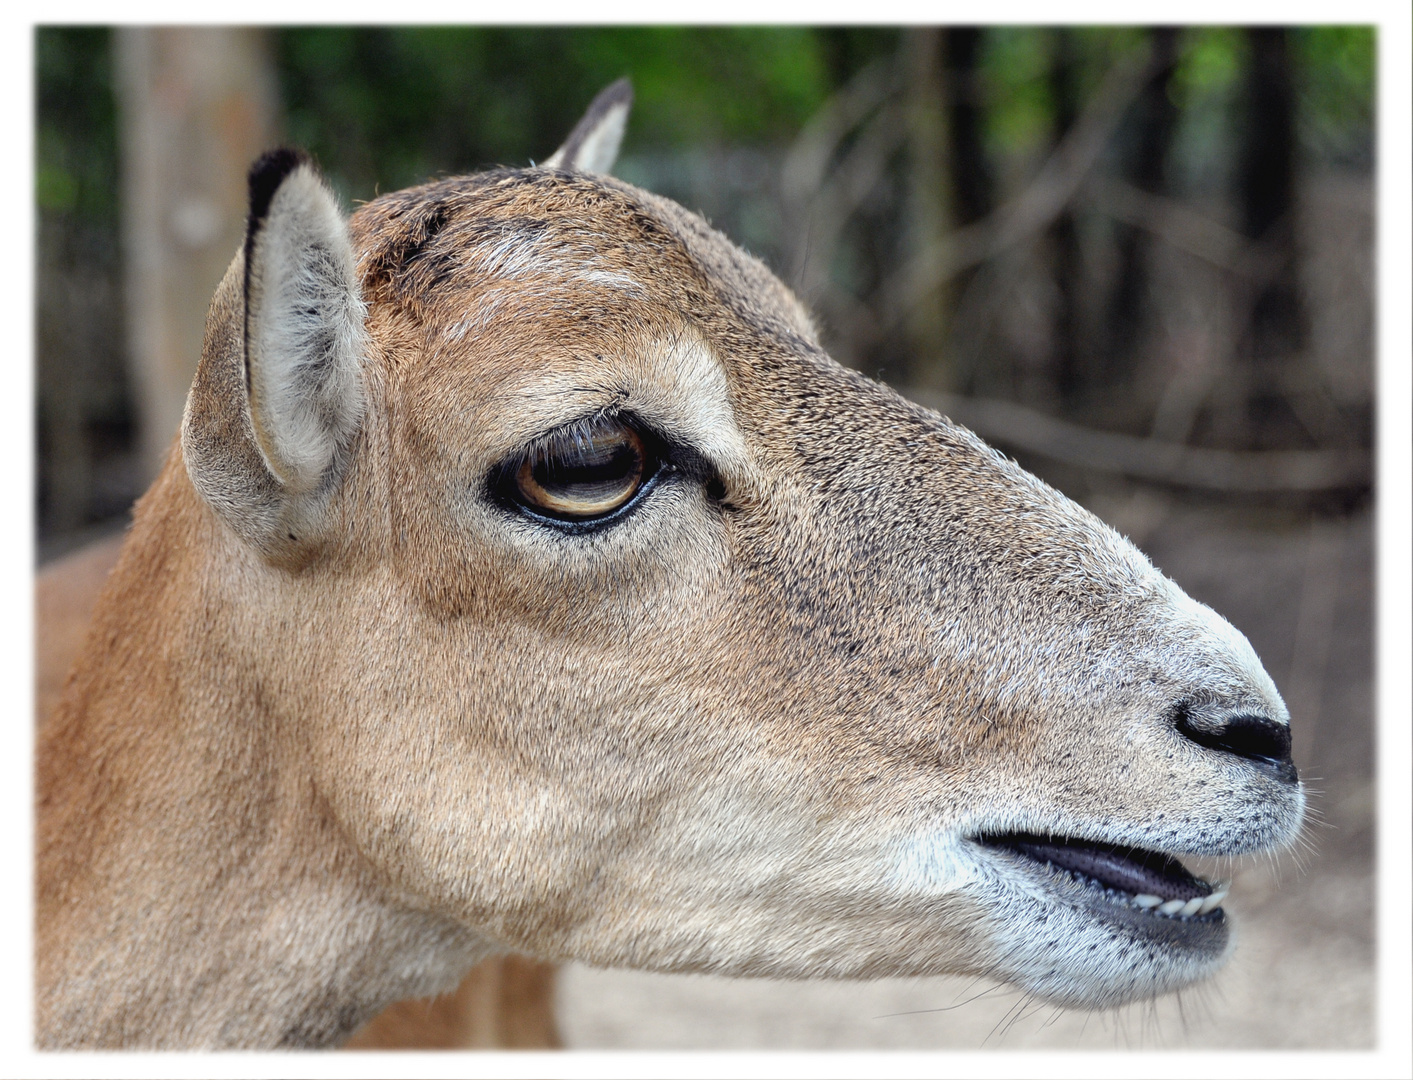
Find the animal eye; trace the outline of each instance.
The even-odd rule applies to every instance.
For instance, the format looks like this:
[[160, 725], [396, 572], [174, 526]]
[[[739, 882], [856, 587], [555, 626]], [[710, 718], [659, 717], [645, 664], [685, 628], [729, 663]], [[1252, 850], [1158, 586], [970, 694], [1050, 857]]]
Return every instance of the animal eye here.
[[603, 419], [555, 434], [534, 447], [514, 473], [511, 493], [517, 502], [533, 512], [559, 520], [583, 522], [604, 518], [627, 506], [654, 475], [656, 464], [639, 433], [618, 420]]

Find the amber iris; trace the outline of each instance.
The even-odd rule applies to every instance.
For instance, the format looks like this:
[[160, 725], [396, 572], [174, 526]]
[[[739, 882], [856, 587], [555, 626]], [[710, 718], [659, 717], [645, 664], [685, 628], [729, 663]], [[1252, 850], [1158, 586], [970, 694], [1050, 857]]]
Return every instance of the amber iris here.
[[558, 434], [535, 448], [519, 468], [514, 479], [520, 500], [529, 508], [553, 517], [580, 520], [604, 516], [628, 504], [645, 481], [646, 448], [638, 433], [618, 421], [604, 420]]

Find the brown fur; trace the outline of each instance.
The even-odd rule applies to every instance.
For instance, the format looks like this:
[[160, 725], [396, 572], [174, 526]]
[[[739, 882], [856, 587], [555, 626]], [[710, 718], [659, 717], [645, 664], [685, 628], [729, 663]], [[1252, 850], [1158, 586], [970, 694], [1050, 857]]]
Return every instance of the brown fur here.
[[38, 724], [52, 712], [62, 694], [67, 676], [81, 650], [87, 635], [93, 608], [123, 545], [124, 536], [116, 535], [95, 542], [51, 562], [38, 573], [35, 584], [35, 719]]
[[[1052, 832], [1176, 852], [1237, 853], [1286, 841], [1300, 821], [1299, 788], [1177, 732], [1179, 712], [1220, 730], [1225, 716], [1256, 714], [1284, 724], [1284, 706], [1241, 636], [1178, 591], [1113, 531], [951, 423], [828, 359], [799, 303], [760, 265], [676, 205], [606, 178], [528, 169], [448, 180], [371, 201], [349, 223], [367, 315], [361, 426], [324, 485], [307, 496], [282, 489], [255, 444], [243, 381], [241, 257], [216, 295], [183, 438], [140, 506], [76, 676], [39, 743], [38, 1031], [44, 1045], [319, 1045], [338, 1042], [389, 1001], [448, 988], [480, 957], [499, 951], [661, 970], [797, 977], [969, 972], [1015, 981], [1061, 1003], [1095, 1006], [1157, 993], [1210, 972], [1226, 950], [1225, 930], [1094, 911], [1077, 893], [1046, 889], [970, 843], [976, 832]], [[485, 491], [492, 468], [547, 430], [589, 413], [622, 410], [690, 449], [695, 467], [669, 477], [623, 521], [589, 537], [561, 535], [496, 506]]]
[[[400, 1002], [379, 1013], [347, 1043], [350, 1049], [442, 1049], [471, 1048], [550, 1049], [560, 1045], [554, 1018], [554, 967], [518, 955], [492, 957], [476, 965], [452, 994]], [[125, 536], [117, 535], [88, 545], [45, 566], [37, 576], [35, 594], [36, 721], [42, 721], [59, 701], [68, 675], [85, 642], [94, 606], [121, 550]]]

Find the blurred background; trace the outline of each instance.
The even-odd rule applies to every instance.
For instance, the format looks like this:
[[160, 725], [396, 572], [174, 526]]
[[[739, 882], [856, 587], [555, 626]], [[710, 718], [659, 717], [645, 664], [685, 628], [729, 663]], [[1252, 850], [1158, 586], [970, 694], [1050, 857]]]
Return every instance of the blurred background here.
[[1102, 1020], [1054, 1016], [1000, 990], [955, 1010], [978, 991], [945, 979], [795, 986], [565, 969], [559, 981], [559, 1021], [567, 1045], [672, 1047], [1078, 1045], [1367, 1046], [1373, 1038], [1372, 465], [1375, 31], [1368, 27], [1122, 28], [39, 28], [36, 32], [36, 517], [41, 565], [122, 528], [174, 435], [199, 350], [206, 305], [242, 235], [245, 167], [266, 147], [284, 141], [311, 149], [348, 205], [433, 177], [547, 158], [600, 87], [630, 75], [637, 97], [616, 175], [682, 202], [770, 265], [814, 310], [832, 355], [968, 425], [1125, 532], [1177, 581], [1249, 635], [1293, 712], [1297, 763], [1321, 796], [1303, 859], [1241, 868], [1231, 904], [1247, 933], [1229, 973], [1195, 996]]

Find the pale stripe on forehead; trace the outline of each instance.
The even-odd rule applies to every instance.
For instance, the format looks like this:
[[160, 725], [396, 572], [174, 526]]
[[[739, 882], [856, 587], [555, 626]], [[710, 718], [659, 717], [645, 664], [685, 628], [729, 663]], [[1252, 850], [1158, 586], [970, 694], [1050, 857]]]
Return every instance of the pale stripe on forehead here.
[[610, 270], [588, 269], [576, 275], [583, 280], [596, 284], [617, 288], [641, 296], [646, 296], [646, 292], [638, 282], [624, 271]]
[[583, 294], [578, 294], [572, 300], [565, 298], [564, 285], [570, 281], [590, 282], [596, 286], [609, 289], [634, 299], [646, 299], [647, 294], [630, 278], [623, 276], [622, 280], [607, 272], [589, 271], [564, 275], [557, 280], [547, 281], [539, 277], [507, 283], [498, 278], [471, 293], [473, 300], [465, 317], [447, 324], [440, 336], [445, 344], [459, 343], [467, 334], [486, 330], [509, 321], [529, 317], [549, 315], [582, 306]]
[[607, 258], [592, 245], [597, 237], [574, 232], [563, 233], [540, 229], [517, 228], [492, 240], [467, 245], [462, 256], [467, 271], [491, 279], [516, 281], [531, 278], [565, 281], [579, 281], [646, 294], [644, 287], [615, 260]]
[[[560, 289], [572, 284], [588, 285], [645, 300], [649, 293], [633, 276], [598, 255], [540, 231], [521, 230], [512, 235], [500, 237], [494, 242], [468, 246], [463, 257], [464, 272], [477, 279], [473, 307], [464, 318], [447, 324], [441, 337], [450, 344], [461, 340], [469, 333], [487, 329], [503, 319], [552, 310], [562, 305]], [[573, 299], [576, 307], [583, 304], [582, 294]]]
[[520, 230], [503, 237], [490, 246], [474, 245], [466, 249], [465, 257], [468, 264], [486, 276], [501, 278], [519, 278], [539, 270], [542, 263], [543, 233]]

